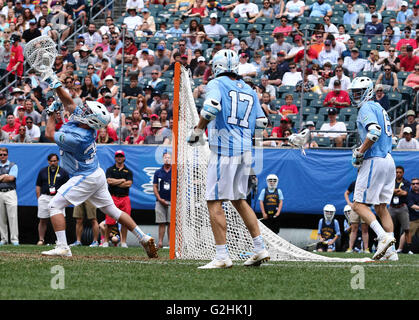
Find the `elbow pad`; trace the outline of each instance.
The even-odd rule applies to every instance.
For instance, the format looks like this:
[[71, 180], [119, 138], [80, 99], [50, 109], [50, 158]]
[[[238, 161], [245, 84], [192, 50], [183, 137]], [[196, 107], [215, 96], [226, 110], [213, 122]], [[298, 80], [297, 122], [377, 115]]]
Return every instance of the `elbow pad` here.
[[219, 102], [213, 99], [206, 99], [204, 102], [203, 107], [200, 113], [201, 116], [205, 119], [209, 121], [211, 121], [215, 119], [219, 111], [220, 113], [221, 109], [221, 106]]
[[256, 121], [256, 128], [259, 129], [265, 129], [267, 127], [268, 123], [268, 119], [265, 117], [261, 117], [263, 118], [257, 118]]
[[366, 137], [370, 140], [374, 142], [378, 141], [381, 135], [381, 128], [378, 124], [374, 123], [368, 126], [368, 132]]

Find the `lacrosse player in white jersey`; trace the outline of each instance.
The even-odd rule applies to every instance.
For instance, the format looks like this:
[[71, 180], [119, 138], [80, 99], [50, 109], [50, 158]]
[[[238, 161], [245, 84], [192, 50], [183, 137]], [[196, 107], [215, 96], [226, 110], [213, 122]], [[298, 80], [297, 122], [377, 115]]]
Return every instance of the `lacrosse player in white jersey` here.
[[[352, 165], [359, 169], [355, 186], [353, 210], [370, 226], [377, 235], [378, 241], [377, 250], [373, 257], [374, 260], [384, 259], [393, 260], [398, 260], [397, 254], [394, 247], [395, 239], [393, 233], [393, 223], [387, 207], [391, 200], [395, 186], [396, 171], [394, 161], [391, 155], [392, 147], [392, 131], [388, 113], [376, 102], [372, 101], [374, 94], [374, 86], [372, 80], [367, 77], [358, 77], [353, 80], [348, 89], [353, 104], [359, 108], [357, 119], [357, 127], [362, 142], [362, 146], [353, 150]], [[382, 226], [370, 209], [370, 205], [374, 205], [374, 209], [380, 218]]]
[[[56, 194], [49, 204], [51, 219], [57, 238], [57, 243], [54, 249], [42, 252], [42, 255], [51, 256], [73, 256], [67, 242], [65, 231], [66, 227], [64, 212], [64, 208], [72, 204], [76, 206], [88, 200], [103, 212], [110, 216], [129, 229], [138, 239], [145, 249], [149, 258], [157, 258], [157, 252], [153, 238], [145, 234], [136, 224], [129, 215], [116, 207], [109, 192], [104, 171], [100, 168], [96, 152], [96, 131], [107, 126], [111, 119], [106, 107], [100, 103], [93, 101], [86, 101], [82, 106], [77, 106], [63, 87], [55, 73], [51, 73], [43, 78], [58, 96], [61, 102], [54, 102], [47, 110], [49, 117], [47, 122], [45, 134], [48, 139], [54, 142], [59, 146], [61, 155], [61, 166], [67, 170], [71, 177], [63, 186], [58, 189]], [[55, 131], [55, 120], [56, 114], [62, 106], [71, 114], [70, 121], [62, 126], [58, 132]]]

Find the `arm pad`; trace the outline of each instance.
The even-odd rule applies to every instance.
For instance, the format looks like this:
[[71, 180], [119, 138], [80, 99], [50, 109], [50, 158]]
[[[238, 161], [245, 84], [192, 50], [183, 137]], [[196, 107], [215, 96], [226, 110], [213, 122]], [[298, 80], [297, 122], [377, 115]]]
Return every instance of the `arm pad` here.
[[378, 141], [379, 137], [380, 139], [381, 132], [381, 128], [378, 124], [374, 123], [368, 126], [368, 132], [366, 137], [370, 140], [374, 142]]
[[220, 113], [221, 109], [221, 106], [219, 102], [213, 99], [206, 99], [204, 102], [203, 107], [200, 113], [201, 116], [205, 119], [209, 121], [211, 121], [215, 119], [219, 111]]
[[261, 117], [263, 118], [257, 118], [256, 121], [256, 128], [259, 129], [265, 129], [267, 127], [268, 123], [268, 119], [265, 117]]

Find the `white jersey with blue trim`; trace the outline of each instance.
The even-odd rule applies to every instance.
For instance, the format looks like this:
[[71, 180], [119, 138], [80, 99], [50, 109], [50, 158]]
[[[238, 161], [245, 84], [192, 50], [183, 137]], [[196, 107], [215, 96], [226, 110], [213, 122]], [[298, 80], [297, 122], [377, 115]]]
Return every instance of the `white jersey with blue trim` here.
[[[60, 148], [61, 162], [61, 166], [68, 171], [71, 176], [81, 175], [86, 176], [91, 174], [99, 168], [99, 163], [96, 154], [96, 145], [95, 141], [96, 137], [96, 131], [93, 129], [86, 129], [78, 126], [79, 122], [71, 121], [62, 126], [59, 131], [54, 134], [55, 141]], [[81, 109], [76, 106], [75, 113], [81, 113]]]
[[213, 99], [219, 102], [221, 106], [221, 110], [213, 121], [208, 124], [208, 131], [209, 145], [212, 151], [220, 155], [229, 156], [241, 155], [244, 151], [251, 151], [252, 147], [252, 138], [255, 131], [256, 119], [262, 117], [266, 117], [260, 105], [258, 97], [255, 91], [242, 80], [234, 80], [227, 76], [221, 76], [212, 80], [207, 84], [206, 91], [206, 99]]
[[381, 106], [378, 102], [368, 101], [363, 104], [358, 113], [357, 120], [357, 124], [358, 132], [360, 136], [362, 142], [365, 140], [368, 132], [368, 125], [374, 123], [378, 124], [381, 128], [381, 134], [378, 140], [372, 146], [369, 150], [365, 152], [364, 159], [375, 157], [379, 157], [384, 158], [392, 151], [392, 131], [391, 126], [390, 119], [386, 111]]

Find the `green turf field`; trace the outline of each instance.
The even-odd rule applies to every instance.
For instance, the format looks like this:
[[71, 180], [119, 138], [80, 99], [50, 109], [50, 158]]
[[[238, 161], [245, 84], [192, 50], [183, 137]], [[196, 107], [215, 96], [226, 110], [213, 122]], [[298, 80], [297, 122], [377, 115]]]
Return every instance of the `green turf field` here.
[[[0, 299], [89, 299], [100, 300], [104, 299], [189, 300], [260, 300], [297, 299], [301, 300], [320, 299], [405, 299], [409, 300], [418, 299], [419, 255], [399, 255], [400, 260], [396, 262], [380, 262], [357, 264], [338, 263], [270, 262], [258, 268], [242, 267], [240, 262], [236, 262], [233, 268], [226, 270], [197, 270], [198, 265], [203, 265], [202, 261], [172, 260], [168, 259], [168, 250], [161, 250], [159, 259], [149, 260], [141, 248], [100, 248], [78, 247], [72, 249], [73, 258], [61, 258], [41, 257], [40, 252], [49, 248], [30, 245], [22, 245], [18, 247], [8, 245], [0, 248]], [[332, 256], [345, 257], [360, 257], [365, 255], [357, 254], [336, 253]], [[59, 284], [65, 288], [60, 289]]]

